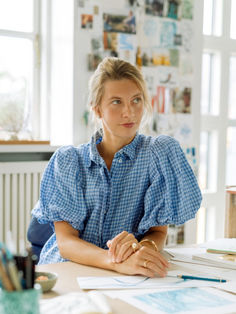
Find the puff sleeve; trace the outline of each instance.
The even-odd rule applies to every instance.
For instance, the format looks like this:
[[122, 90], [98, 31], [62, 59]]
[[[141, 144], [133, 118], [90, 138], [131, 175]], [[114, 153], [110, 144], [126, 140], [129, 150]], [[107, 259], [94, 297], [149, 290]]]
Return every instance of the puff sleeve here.
[[197, 181], [193, 172], [185, 157], [185, 156], [178, 142], [173, 138], [163, 135], [154, 139], [150, 144], [150, 164], [149, 168], [150, 184], [146, 192], [144, 200], [144, 215], [139, 224], [138, 230], [142, 234], [146, 232], [153, 226], [172, 224], [182, 224], [188, 220], [194, 218], [195, 215], [200, 206], [202, 198], [200, 190]]
[[51, 158], [45, 170], [41, 181], [40, 192], [40, 197], [35, 207], [32, 211], [32, 215], [35, 216], [40, 223], [44, 224], [49, 222], [54, 229], [53, 222], [56, 221], [65, 221], [71, 224], [74, 229], [81, 230], [84, 228], [83, 222], [86, 216], [86, 211], [84, 208], [82, 200], [83, 196], [82, 190], [79, 186], [79, 168], [78, 155], [74, 147], [70, 146], [66, 146], [57, 150]]

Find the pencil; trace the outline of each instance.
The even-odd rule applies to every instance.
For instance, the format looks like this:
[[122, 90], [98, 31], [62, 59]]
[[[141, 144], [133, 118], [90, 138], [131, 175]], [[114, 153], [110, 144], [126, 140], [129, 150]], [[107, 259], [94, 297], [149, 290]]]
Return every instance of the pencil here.
[[205, 277], [200, 277], [185, 275], [177, 275], [178, 278], [186, 279], [197, 280], [214, 281], [212, 282], [226, 282], [226, 280], [224, 279], [209, 278]]

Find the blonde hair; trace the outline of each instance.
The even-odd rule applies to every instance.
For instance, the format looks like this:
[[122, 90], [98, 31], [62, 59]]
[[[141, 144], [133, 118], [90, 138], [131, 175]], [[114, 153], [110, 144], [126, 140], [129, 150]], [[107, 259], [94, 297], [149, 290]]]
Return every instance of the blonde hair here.
[[88, 103], [90, 108], [94, 108], [100, 105], [104, 91], [104, 86], [105, 82], [113, 80], [114, 81], [118, 80], [127, 79], [132, 80], [138, 87], [143, 94], [144, 106], [145, 112], [147, 113], [151, 112], [151, 107], [147, 90], [146, 84], [142, 74], [139, 69], [130, 63], [121, 59], [114, 57], [106, 57], [98, 66], [96, 70], [92, 76], [89, 81], [89, 90]]

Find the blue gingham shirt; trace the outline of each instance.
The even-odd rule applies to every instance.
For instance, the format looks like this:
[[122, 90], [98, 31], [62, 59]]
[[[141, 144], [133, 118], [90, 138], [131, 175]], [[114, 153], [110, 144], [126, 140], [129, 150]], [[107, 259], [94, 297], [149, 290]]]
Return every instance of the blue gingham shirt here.
[[[201, 194], [195, 177], [178, 142], [173, 138], [162, 135], [155, 138], [137, 133], [132, 142], [120, 149], [115, 155], [109, 172], [104, 161], [97, 149], [97, 143], [102, 140], [101, 135], [97, 132], [90, 142], [76, 147], [70, 146], [62, 147], [56, 151], [50, 160], [41, 181], [40, 199], [31, 213], [43, 224], [49, 222], [54, 230], [53, 221], [66, 221], [74, 228], [79, 230], [79, 237], [107, 250], [106, 242], [125, 230], [133, 234], [139, 240], [151, 227], [172, 224], [181, 224], [194, 217], [201, 204]], [[45, 244], [41, 252], [39, 264], [53, 263], [65, 261], [60, 255], [55, 232]]]

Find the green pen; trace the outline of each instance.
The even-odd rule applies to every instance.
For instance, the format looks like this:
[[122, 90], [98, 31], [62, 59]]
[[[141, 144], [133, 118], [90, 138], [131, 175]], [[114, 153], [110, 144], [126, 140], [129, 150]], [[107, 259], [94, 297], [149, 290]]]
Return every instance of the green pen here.
[[218, 279], [214, 278], [200, 277], [195, 276], [183, 275], [177, 275], [178, 278], [186, 279], [197, 280], [214, 281], [212, 282], [221, 282], [223, 283], [227, 281], [224, 279], [220, 279], [222, 278]]

